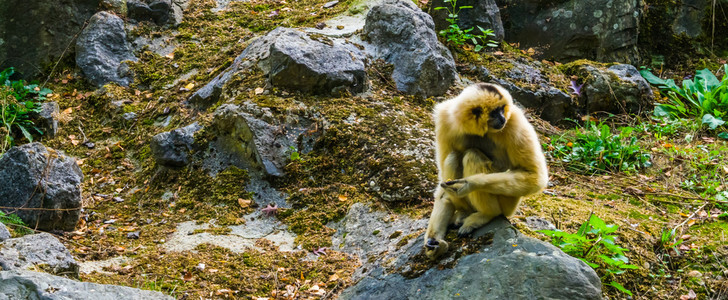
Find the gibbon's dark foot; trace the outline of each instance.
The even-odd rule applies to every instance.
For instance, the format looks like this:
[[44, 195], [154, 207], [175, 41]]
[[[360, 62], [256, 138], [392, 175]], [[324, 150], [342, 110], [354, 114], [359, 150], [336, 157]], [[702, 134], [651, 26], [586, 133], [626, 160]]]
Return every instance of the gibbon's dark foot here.
[[456, 223], [450, 223], [448, 226], [448, 230], [453, 230], [458, 229], [464, 224], [462, 223], [454, 222]]
[[434, 238], [430, 238], [427, 242], [425, 246], [430, 249], [435, 249], [439, 246], [439, 242], [435, 239]]
[[475, 227], [467, 226], [461, 226], [458, 231], [458, 237], [469, 237], [474, 230], [476, 229]]

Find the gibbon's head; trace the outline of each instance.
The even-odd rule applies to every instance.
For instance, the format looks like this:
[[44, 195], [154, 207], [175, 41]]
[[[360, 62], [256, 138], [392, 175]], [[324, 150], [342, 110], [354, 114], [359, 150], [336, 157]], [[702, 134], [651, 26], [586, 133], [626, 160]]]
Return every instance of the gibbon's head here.
[[486, 83], [478, 83], [468, 87], [456, 98], [458, 102], [455, 109], [455, 117], [465, 133], [483, 136], [488, 132], [498, 132], [504, 128], [510, 116], [510, 107], [513, 102], [512, 97], [505, 89], [498, 85]]

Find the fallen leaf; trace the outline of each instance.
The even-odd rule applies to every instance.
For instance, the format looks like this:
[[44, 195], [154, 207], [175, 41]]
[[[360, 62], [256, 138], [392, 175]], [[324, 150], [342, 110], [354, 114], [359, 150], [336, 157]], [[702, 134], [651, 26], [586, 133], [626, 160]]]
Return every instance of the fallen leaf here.
[[193, 280], [193, 276], [191, 272], [192, 271], [188, 271], [184, 274], [183, 279], [185, 281], [191, 281]]
[[339, 201], [343, 201], [342, 202], [347, 200], [348, 198], [348, 196], [346, 195], [339, 195], [338, 197]]
[[173, 52], [166, 55], [164, 56], [170, 59], [174, 59], [174, 53]]
[[194, 88], [195, 84], [194, 83], [190, 83], [186, 85], [185, 88], [185, 89], [190, 90], [192, 90]]
[[496, 56], [500, 56], [504, 55], [504, 52], [500, 51], [496, 51], [492, 54]]
[[697, 297], [696, 293], [691, 289], [687, 295], [682, 295], [680, 296], [680, 300], [687, 300], [696, 299]]
[[264, 91], [264, 89], [260, 87], [259, 87], [254, 90], [254, 91], [256, 95], [259, 95], [263, 93]]
[[237, 200], [239, 205], [243, 208], [245, 208], [249, 207], [252, 202], [251, 200], [241, 199], [243, 198], [238, 198]]
[[685, 241], [689, 240], [692, 236], [687, 234], [685, 235], [683, 235], [679, 238], [684, 241]]

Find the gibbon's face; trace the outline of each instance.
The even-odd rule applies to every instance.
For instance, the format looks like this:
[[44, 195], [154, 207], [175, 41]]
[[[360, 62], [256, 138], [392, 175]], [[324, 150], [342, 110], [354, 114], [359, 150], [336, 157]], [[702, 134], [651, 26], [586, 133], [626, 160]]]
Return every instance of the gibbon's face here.
[[459, 97], [461, 97], [456, 114], [462, 128], [466, 133], [476, 135], [483, 136], [488, 132], [497, 132], [501, 130], [505, 127], [510, 115], [510, 106], [512, 102], [511, 98], [507, 91], [500, 87], [492, 84], [481, 83], [469, 87], [464, 90]]

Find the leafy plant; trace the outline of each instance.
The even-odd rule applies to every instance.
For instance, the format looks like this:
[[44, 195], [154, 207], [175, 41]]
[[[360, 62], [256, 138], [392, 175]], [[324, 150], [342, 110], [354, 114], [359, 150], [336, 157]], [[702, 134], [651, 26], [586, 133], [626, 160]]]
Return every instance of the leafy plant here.
[[17, 215], [13, 214], [7, 214], [0, 210], [0, 223], [2, 223], [13, 229], [18, 235], [24, 235], [33, 233], [33, 231], [27, 227], [25, 223]]
[[723, 69], [724, 75], [721, 81], [708, 69], [698, 70], [693, 79], [684, 79], [682, 83], [682, 87], [678, 87], [672, 79], [664, 80], [656, 76], [646, 69], [640, 70], [641, 75], [650, 83], [657, 86], [660, 91], [666, 93], [669, 103], [658, 103], [653, 113], [658, 117], [669, 116], [675, 118], [688, 117], [701, 119], [702, 124], [707, 125], [712, 130], [726, 123], [723, 119], [728, 112], [728, 64], [724, 64]]
[[13, 131], [17, 130], [29, 141], [33, 141], [31, 130], [43, 135], [43, 132], [35, 126], [31, 118], [32, 114], [40, 112], [41, 108], [40, 104], [52, 90], [45, 88], [41, 88], [36, 84], [28, 84], [23, 80], [11, 81], [10, 78], [15, 72], [13, 68], [9, 68], [0, 72], [0, 129], [0, 137], [2, 140], [0, 143], [0, 154], [4, 153], [8, 148], [13, 146], [15, 142]]
[[596, 215], [590, 214], [589, 218], [582, 224], [576, 233], [569, 233], [558, 230], [540, 230], [538, 231], [552, 238], [551, 243], [560, 248], [566, 253], [583, 261], [596, 270], [604, 272], [601, 278], [606, 285], [612, 286], [622, 292], [632, 295], [632, 293], [621, 285], [612, 279], [617, 275], [624, 273], [628, 269], [638, 269], [639, 267], [628, 263], [629, 259], [623, 254], [629, 249], [623, 248], [616, 244], [616, 235], [612, 235], [619, 227], [615, 224], [608, 225]]
[[290, 146], [289, 149], [291, 151], [290, 158], [291, 161], [302, 161], [302, 157], [301, 159], [300, 154], [295, 146]]
[[445, 37], [447, 42], [455, 46], [462, 46], [469, 41], [473, 43], [475, 52], [479, 52], [486, 46], [493, 47], [497, 47], [499, 44], [490, 38], [495, 36], [493, 30], [489, 29], [484, 29], [480, 26], [476, 26], [480, 32], [480, 34], [475, 34], [471, 32], [476, 28], [461, 29], [457, 23], [459, 18], [459, 12], [463, 9], [470, 9], [474, 7], [470, 6], [457, 6], [457, 0], [444, 0], [445, 3], [449, 3], [451, 7], [436, 7], [435, 10], [447, 10], [448, 14], [446, 20], [449, 24], [447, 28], [438, 32], [441, 36]]
[[632, 171], [637, 169], [651, 166], [651, 155], [643, 152], [637, 143], [637, 138], [631, 135], [635, 128], [629, 127], [622, 127], [619, 134], [612, 134], [610, 128], [605, 124], [598, 125], [591, 121], [586, 128], [577, 128], [574, 136], [561, 136], [553, 137], [551, 143], [547, 148], [555, 159], [559, 159], [566, 164], [567, 168], [573, 171], [583, 173], [597, 173], [605, 171]]

